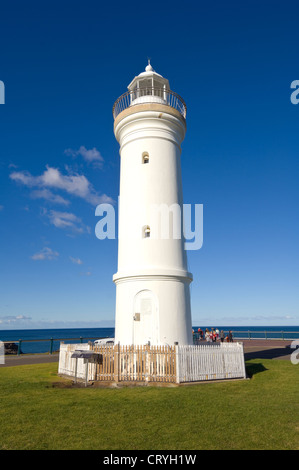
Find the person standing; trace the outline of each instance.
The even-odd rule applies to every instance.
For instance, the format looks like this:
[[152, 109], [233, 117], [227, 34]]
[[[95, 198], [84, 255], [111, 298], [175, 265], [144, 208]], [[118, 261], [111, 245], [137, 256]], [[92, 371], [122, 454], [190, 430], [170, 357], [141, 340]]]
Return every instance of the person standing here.
[[225, 334], [224, 336], [224, 332], [225, 331], [221, 330], [220, 335], [220, 341], [223, 342], [224, 342]]
[[201, 341], [203, 338], [203, 332], [201, 328], [199, 326], [198, 331], [198, 339]]
[[213, 327], [211, 332], [212, 336], [212, 342], [216, 342], [216, 333], [214, 328]]
[[205, 338], [207, 342], [210, 342], [210, 333], [208, 327], [205, 331]]

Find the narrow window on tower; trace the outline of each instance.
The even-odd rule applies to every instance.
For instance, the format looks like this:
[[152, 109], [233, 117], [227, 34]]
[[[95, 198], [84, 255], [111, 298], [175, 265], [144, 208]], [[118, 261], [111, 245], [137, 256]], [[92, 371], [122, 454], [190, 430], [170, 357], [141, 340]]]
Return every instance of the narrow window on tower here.
[[150, 227], [148, 226], [144, 226], [143, 229], [143, 238], [150, 238]]
[[142, 163], [145, 164], [149, 163], [149, 154], [147, 152], [143, 152], [142, 157]]

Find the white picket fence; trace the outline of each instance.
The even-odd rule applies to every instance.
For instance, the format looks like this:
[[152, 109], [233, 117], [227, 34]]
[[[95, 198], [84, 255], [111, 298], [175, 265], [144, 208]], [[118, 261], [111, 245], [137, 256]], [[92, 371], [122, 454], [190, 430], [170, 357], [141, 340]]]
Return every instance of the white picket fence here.
[[[130, 381], [145, 382], [165, 382], [180, 383], [238, 378], [246, 378], [243, 343], [218, 343], [210, 345], [202, 345], [148, 346], [140, 346], [136, 345], [126, 346], [97, 346], [85, 344], [61, 344], [58, 373], [90, 381], [126, 382]], [[86, 360], [72, 358], [73, 353], [78, 350], [91, 350], [101, 355], [101, 362], [97, 364], [90, 363]]]
[[93, 381], [95, 377], [96, 369], [96, 364], [88, 364], [88, 362], [83, 359], [78, 359], [72, 358], [73, 353], [78, 350], [85, 351], [89, 351], [93, 348], [89, 343], [75, 344], [68, 344], [60, 343], [59, 361], [58, 374], [63, 375], [70, 376], [79, 379], [86, 379], [86, 375], [88, 381]]
[[243, 347], [243, 343], [219, 343], [221, 344], [206, 345], [178, 346], [177, 373], [177, 382], [181, 383], [186, 382], [240, 378], [246, 378], [245, 364]]

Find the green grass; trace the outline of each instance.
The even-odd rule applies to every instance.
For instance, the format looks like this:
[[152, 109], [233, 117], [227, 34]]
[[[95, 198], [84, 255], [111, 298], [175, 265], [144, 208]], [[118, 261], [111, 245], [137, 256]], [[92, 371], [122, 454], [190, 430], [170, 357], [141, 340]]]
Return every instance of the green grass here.
[[57, 377], [57, 364], [12, 367], [0, 369], [0, 449], [47, 449], [166, 450], [237, 449], [299, 449], [299, 367], [289, 361], [275, 360], [252, 360], [247, 363], [247, 369], [252, 375], [251, 380], [211, 383], [168, 388], [164, 387], [80, 388], [57, 387], [57, 383], [68, 384], [64, 379]]

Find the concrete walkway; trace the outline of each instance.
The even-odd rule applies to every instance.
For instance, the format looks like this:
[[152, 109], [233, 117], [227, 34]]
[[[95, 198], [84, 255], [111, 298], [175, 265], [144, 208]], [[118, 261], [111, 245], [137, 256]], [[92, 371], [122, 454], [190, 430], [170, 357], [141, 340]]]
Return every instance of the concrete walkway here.
[[59, 354], [56, 353], [56, 354], [49, 355], [51, 354], [26, 354], [18, 356], [19, 355], [6, 355], [5, 358], [5, 364], [1, 365], [0, 363], [0, 368], [5, 367], [36, 364], [58, 362], [59, 358]]
[[262, 340], [258, 339], [256, 340], [240, 340], [244, 346], [245, 360], [256, 359], [254, 358], [265, 359], [275, 359], [290, 360], [290, 356], [294, 350], [290, 347], [293, 341], [289, 340]]
[[[295, 350], [290, 347], [292, 341], [288, 340], [264, 340], [257, 339], [247, 340], [239, 340], [235, 339], [235, 342], [243, 342], [244, 348], [245, 360], [256, 359], [273, 359], [290, 360], [290, 355]], [[5, 355], [5, 365], [0, 364], [0, 368], [14, 366], [36, 364], [58, 362], [59, 358], [59, 353], [53, 354], [35, 354], [29, 355], [29, 354], [17, 356], [18, 355]], [[204, 341], [202, 344], [206, 344]]]

